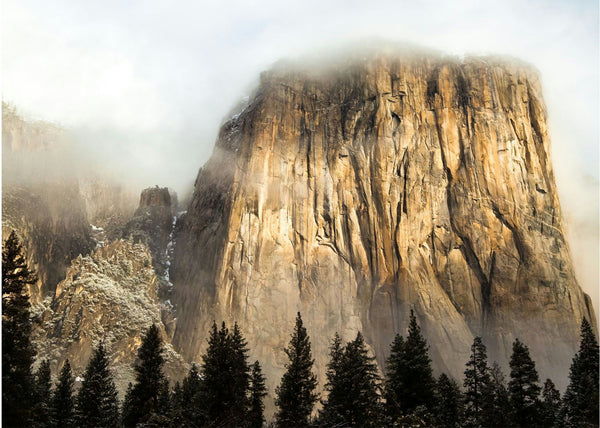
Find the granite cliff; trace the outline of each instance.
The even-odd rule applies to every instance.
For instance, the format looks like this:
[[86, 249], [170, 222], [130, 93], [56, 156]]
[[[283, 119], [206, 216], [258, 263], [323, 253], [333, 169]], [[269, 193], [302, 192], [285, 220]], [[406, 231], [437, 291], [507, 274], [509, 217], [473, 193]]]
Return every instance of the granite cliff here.
[[385, 360], [392, 337], [407, 330], [409, 312], [412, 308], [429, 341], [435, 368], [461, 378], [473, 336], [482, 335], [492, 359], [506, 365], [516, 336], [529, 345], [542, 377], [551, 377], [564, 388], [571, 359], [576, 350], [579, 324], [584, 316], [596, 323], [591, 302], [578, 286], [565, 237], [549, 151], [548, 126], [539, 75], [531, 66], [512, 59], [474, 57], [461, 60], [433, 54], [375, 53], [325, 65], [280, 64], [262, 75], [259, 87], [244, 109], [222, 125], [212, 157], [199, 172], [188, 211], [177, 224], [174, 261], [171, 271], [177, 320], [173, 343], [186, 359], [198, 361], [205, 346], [205, 335], [213, 319], [239, 322], [253, 353], [265, 366], [270, 387], [276, 385], [283, 371], [285, 346], [297, 311], [301, 311], [312, 340], [319, 378], [323, 382], [328, 342], [336, 330], [347, 340], [361, 330], [381, 364]]

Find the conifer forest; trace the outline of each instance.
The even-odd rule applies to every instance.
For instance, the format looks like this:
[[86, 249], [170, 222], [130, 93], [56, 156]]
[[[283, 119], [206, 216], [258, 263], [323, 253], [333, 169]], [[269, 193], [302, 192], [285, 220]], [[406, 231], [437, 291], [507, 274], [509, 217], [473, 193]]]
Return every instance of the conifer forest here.
[[508, 373], [487, 358], [486, 347], [480, 337], [474, 337], [462, 379], [455, 379], [444, 373], [434, 374], [428, 351], [429, 346], [412, 311], [406, 337], [397, 334], [390, 346], [386, 367], [381, 373], [360, 331], [352, 341], [344, 343], [338, 334], [332, 338], [325, 379], [316, 379], [310, 335], [299, 312], [285, 352], [288, 358], [285, 371], [275, 391], [275, 412], [271, 420], [266, 420], [264, 402], [267, 392], [260, 361], [249, 361], [248, 345], [239, 326], [213, 323], [208, 335], [208, 346], [202, 360], [192, 365], [181, 381], [172, 382], [163, 372], [163, 342], [155, 324], [140, 334], [141, 343], [134, 366], [135, 378], [123, 398], [118, 396], [104, 342], [97, 343], [84, 372], [76, 379], [67, 360], [58, 373], [52, 373], [47, 359], [34, 366], [35, 351], [30, 340], [30, 305], [25, 287], [35, 281], [35, 274], [28, 267], [16, 234], [12, 233], [4, 242], [2, 257], [2, 422], [5, 427], [29, 426], [36, 427], [316, 427], [598, 427], [598, 341], [588, 321], [584, 319], [581, 326], [579, 351], [573, 356], [567, 390], [559, 393], [551, 379], [540, 379], [526, 343], [514, 340]]

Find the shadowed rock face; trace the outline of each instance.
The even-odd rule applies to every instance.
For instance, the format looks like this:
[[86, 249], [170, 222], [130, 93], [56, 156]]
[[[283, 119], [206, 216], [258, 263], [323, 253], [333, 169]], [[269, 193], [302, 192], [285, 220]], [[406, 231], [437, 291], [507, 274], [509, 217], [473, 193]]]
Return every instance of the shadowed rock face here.
[[462, 61], [433, 56], [370, 55], [366, 60], [353, 60], [316, 71], [300, 67], [279, 67], [262, 75], [260, 87], [248, 107], [223, 125], [212, 157], [199, 173], [187, 215], [177, 224], [175, 261], [172, 271], [177, 318], [174, 346], [188, 359], [197, 360], [205, 346], [205, 336], [212, 319], [239, 322], [255, 355], [265, 366], [271, 386], [278, 384], [286, 357], [284, 353], [296, 311], [301, 311], [311, 337], [319, 378], [323, 384], [328, 342], [336, 330], [348, 341], [360, 329], [382, 364], [395, 333], [405, 334], [411, 307], [428, 338], [435, 368], [461, 378], [474, 334], [483, 336], [491, 359], [506, 365], [516, 336], [529, 345], [542, 377], [551, 377], [564, 388], [582, 317], [595, 321], [591, 303], [576, 282], [565, 237], [551, 163], [546, 113], [537, 72], [524, 63], [490, 58], [468, 58]]
[[26, 249], [28, 265], [37, 272], [38, 281], [29, 292], [33, 302], [39, 302], [48, 296], [54, 294], [56, 286], [64, 277], [71, 260], [81, 254], [88, 254], [95, 246], [90, 234], [90, 227], [86, 218], [83, 201], [79, 194], [77, 184], [70, 182], [49, 183], [42, 188], [35, 186], [4, 185], [2, 197], [2, 232], [4, 237], [8, 237], [12, 229], [16, 230]]

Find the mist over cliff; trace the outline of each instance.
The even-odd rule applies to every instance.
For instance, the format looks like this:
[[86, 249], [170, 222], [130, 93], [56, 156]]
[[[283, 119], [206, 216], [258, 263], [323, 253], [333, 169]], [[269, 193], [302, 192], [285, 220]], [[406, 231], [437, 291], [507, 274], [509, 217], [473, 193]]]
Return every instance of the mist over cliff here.
[[436, 369], [460, 377], [473, 336], [483, 336], [492, 358], [506, 366], [513, 340], [517, 337], [529, 344], [543, 376], [552, 376], [564, 387], [581, 318], [595, 319], [592, 303], [577, 283], [565, 234], [550, 155], [547, 116], [538, 72], [526, 63], [508, 58], [484, 57], [451, 58], [435, 52], [424, 53], [411, 49], [364, 51], [323, 64], [283, 62], [261, 76], [261, 85], [245, 107], [222, 126], [212, 157], [199, 172], [192, 200], [175, 233], [174, 302], [178, 315], [173, 344], [188, 359], [198, 359], [204, 347], [202, 338], [214, 318], [240, 323], [257, 358], [265, 362], [272, 388], [283, 371], [283, 351], [295, 313], [301, 311], [313, 336], [318, 371], [323, 376], [328, 342], [336, 330], [347, 340], [360, 329], [382, 364], [394, 334], [406, 332], [409, 310], [414, 309], [428, 339]]

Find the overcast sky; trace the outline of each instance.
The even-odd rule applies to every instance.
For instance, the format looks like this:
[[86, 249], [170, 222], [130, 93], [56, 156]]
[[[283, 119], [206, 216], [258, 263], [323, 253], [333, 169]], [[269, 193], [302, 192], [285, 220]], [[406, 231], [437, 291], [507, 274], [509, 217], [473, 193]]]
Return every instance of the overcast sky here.
[[554, 165], [581, 283], [598, 298], [598, 252], [599, 68], [598, 1], [507, 0], [417, 1], [293, 0], [242, 1], [62, 0], [2, 0], [2, 96], [28, 117], [58, 122], [72, 130], [85, 150], [118, 174], [127, 171], [131, 180], [141, 187], [157, 184], [184, 190], [210, 155], [220, 122], [236, 102], [256, 84], [259, 73], [279, 58], [294, 56], [349, 40], [373, 37], [410, 42], [452, 53], [494, 53], [514, 55], [532, 63], [541, 71], [545, 98], [549, 109]]

